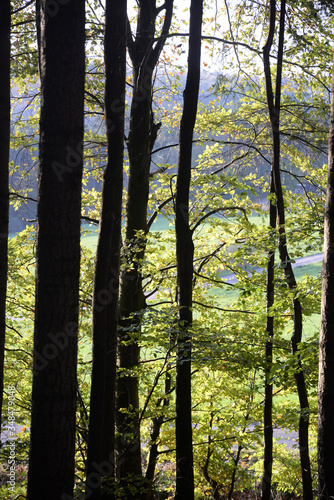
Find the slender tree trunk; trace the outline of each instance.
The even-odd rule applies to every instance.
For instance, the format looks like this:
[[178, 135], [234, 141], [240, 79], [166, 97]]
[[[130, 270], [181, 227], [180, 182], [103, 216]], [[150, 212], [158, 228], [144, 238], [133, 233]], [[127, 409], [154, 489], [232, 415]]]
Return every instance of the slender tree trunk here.
[[236, 480], [236, 475], [238, 466], [240, 459], [241, 454], [243, 447], [240, 445], [238, 445], [238, 448], [236, 457], [234, 460], [234, 466], [232, 474], [231, 483], [228, 495], [228, 500], [232, 500], [233, 496], [234, 489]]
[[192, 148], [193, 134], [196, 118], [200, 77], [201, 37], [203, 6], [203, 0], [191, 0], [188, 63], [188, 71], [184, 95], [183, 111], [180, 128], [180, 144], [177, 179], [175, 228], [176, 234], [178, 323], [177, 355], [176, 368], [176, 488], [175, 499], [192, 500], [194, 496], [194, 483], [191, 408], [191, 351], [192, 299], [193, 265], [193, 256], [194, 250], [189, 220], [189, 195], [191, 176]]
[[[267, 42], [263, 50], [267, 97], [273, 140], [273, 159], [272, 168], [275, 191], [279, 239], [278, 247], [280, 259], [285, 275], [286, 281], [290, 290], [296, 291], [297, 285], [288, 252], [285, 228], [285, 213], [283, 192], [281, 183], [280, 164], [280, 108], [282, 73], [283, 48], [285, 21], [285, 12], [286, 4], [285, 0], [281, 0], [281, 8], [278, 53], [275, 98], [273, 94], [270, 70], [269, 54], [273, 39], [275, 27], [275, 0], [270, 1], [270, 30]], [[309, 500], [313, 498], [308, 439], [309, 413], [309, 407], [306, 386], [300, 359], [297, 355], [297, 367], [295, 371], [295, 378], [300, 406], [299, 429], [299, 445], [303, 486], [303, 500]], [[294, 323], [293, 334], [291, 338], [291, 348], [292, 354], [298, 354], [298, 345], [301, 341], [302, 335], [302, 308], [299, 300], [296, 295], [293, 300]]]
[[[170, 27], [172, 12], [173, 0], [167, 0], [161, 8], [157, 8], [156, 1], [139, 0], [136, 35], [134, 40], [129, 25], [128, 32], [128, 48], [133, 68], [133, 91], [130, 115], [130, 125], [127, 143], [129, 158], [129, 172], [128, 193], [126, 209], [126, 249], [129, 266], [122, 275], [119, 313], [120, 319], [118, 352], [119, 374], [117, 390], [117, 429], [119, 437], [117, 444], [117, 475], [128, 499], [138, 500], [138, 489], [134, 494], [131, 486], [137, 482], [142, 482], [139, 410], [138, 379], [135, 372], [139, 362], [140, 352], [139, 343], [141, 328], [141, 312], [145, 307], [145, 298], [143, 293], [141, 264], [145, 253], [147, 226], [147, 210], [149, 190], [149, 178], [151, 159], [151, 153], [160, 125], [155, 123], [152, 108], [153, 74]], [[159, 40], [155, 40], [156, 20], [159, 13], [163, 8], [165, 12], [164, 24]]]
[[85, 0], [57, 3], [57, 11], [52, 16], [46, 6], [47, 0], [42, 0], [41, 25], [41, 105], [40, 128], [36, 286], [31, 435], [28, 482], [28, 499], [46, 498], [50, 500], [63, 500], [73, 497], [76, 418], [76, 403], [77, 381], [76, 375], [79, 296], [81, 195], [85, 63]]
[[[110, 498], [115, 486], [115, 417], [117, 322], [120, 260], [122, 204], [123, 176], [125, 92], [126, 58], [127, 3], [123, 0], [108, 0], [106, 4], [106, 17], [104, 47], [104, 53], [106, 77], [105, 90], [105, 115], [108, 155], [102, 191], [102, 209], [96, 260], [93, 302], [93, 356], [87, 465], [86, 496], [93, 500]], [[100, 485], [95, 483], [98, 474]]]
[[213, 446], [211, 433], [213, 428], [213, 423], [215, 415], [213, 411], [212, 397], [210, 403], [211, 410], [210, 415], [209, 427], [208, 444], [206, 458], [205, 462], [203, 467], [201, 467], [204, 477], [209, 484], [211, 489], [211, 493], [214, 499], [215, 500], [221, 500], [221, 496], [219, 492], [220, 485], [211, 477], [208, 470], [210, 461], [213, 451]]
[[[267, 338], [265, 346], [265, 386], [264, 409], [264, 468], [262, 482], [262, 500], [269, 500], [271, 497], [271, 486], [273, 458], [273, 425], [272, 416], [273, 394], [273, 387], [270, 380], [270, 376], [273, 359], [274, 317], [272, 313], [272, 309], [274, 305], [274, 277], [275, 251], [271, 248], [268, 253], [267, 276], [266, 296], [267, 300], [267, 317], [266, 330]], [[276, 224], [276, 205], [270, 202], [269, 215], [269, 224], [273, 234], [275, 232]], [[274, 194], [273, 173], [271, 170], [271, 194]], [[270, 241], [270, 246], [274, 243]]]
[[[158, 448], [158, 441], [160, 434], [161, 428], [164, 422], [165, 418], [163, 412], [160, 416], [155, 416], [152, 420], [152, 430], [150, 434], [150, 439], [151, 443], [150, 448], [148, 459], [148, 463], [146, 472], [145, 477], [148, 483], [148, 490], [147, 495], [145, 500], [150, 500], [154, 498], [152, 488], [153, 490], [153, 485], [156, 465], [159, 453]], [[160, 408], [163, 410], [169, 406], [169, 396], [172, 390], [171, 387], [171, 372], [170, 374], [171, 367], [169, 363], [166, 368], [165, 383], [165, 393], [164, 398], [160, 398], [157, 403], [157, 409]]]
[[[161, 409], [158, 416], [157, 415], [152, 418], [152, 427], [150, 435], [150, 443], [145, 479], [147, 482], [147, 490], [145, 500], [153, 500], [154, 498], [153, 488], [155, 475], [155, 470], [159, 453], [159, 438], [162, 425], [165, 423], [165, 410], [169, 407], [170, 397], [171, 393], [175, 390], [175, 386], [172, 388], [172, 376], [171, 372], [173, 368], [171, 358], [170, 360], [171, 352], [175, 348], [176, 337], [176, 333], [173, 329], [170, 336], [170, 345], [167, 353], [166, 358], [160, 373], [158, 372], [155, 381], [157, 381], [163, 370], [165, 373], [165, 379], [164, 396], [158, 399], [156, 405], [157, 411], [160, 407]], [[141, 416], [145, 413], [143, 408]], [[153, 394], [154, 385], [151, 390]], [[147, 398], [151, 398], [150, 394]]]
[[331, 100], [331, 114], [329, 139], [327, 197], [325, 215], [324, 242], [324, 254], [322, 277], [321, 329], [319, 343], [319, 371], [318, 394], [318, 496], [319, 500], [329, 499], [334, 497], [334, 396], [334, 279], [334, 154], [334, 70], [333, 77]]
[[0, 427], [2, 422], [2, 412], [4, 381], [4, 355], [6, 324], [6, 302], [8, 259], [8, 227], [9, 205], [8, 172], [10, 141], [10, 36], [11, 14], [11, 4], [10, 0], [5, 0], [1, 6], [0, 27], [0, 65], [2, 72], [0, 83]]

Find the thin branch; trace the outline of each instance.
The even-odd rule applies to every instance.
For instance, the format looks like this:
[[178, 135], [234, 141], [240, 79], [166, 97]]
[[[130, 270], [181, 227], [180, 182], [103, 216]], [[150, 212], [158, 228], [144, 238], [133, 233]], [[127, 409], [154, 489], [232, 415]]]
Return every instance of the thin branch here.
[[[178, 147], [179, 145], [179, 143], [174, 143], [176, 144], [172, 144], [165, 146], [160, 147], [150, 152], [150, 155], [152, 155], [160, 151], [173, 147]], [[200, 142], [198, 141], [193, 141], [196, 142]]]
[[257, 314], [256, 312], [247, 310], [232, 309], [228, 309], [210, 305], [195, 301], [193, 301], [193, 303], [205, 308], [213, 309], [225, 312], [237, 313], [246, 314]]
[[153, 223], [157, 217], [159, 211], [171, 201], [173, 201], [173, 197], [171, 195], [170, 197], [159, 205], [156, 210], [151, 216], [147, 224], [147, 232], [149, 231]]
[[146, 304], [146, 308], [153, 308], [160, 305], [167, 304], [172, 304], [175, 302], [171, 301], [161, 301], [156, 303], [150, 304]]
[[11, 326], [9, 326], [6, 322], [6, 328], [7, 328], [13, 331], [18, 335], [19, 335], [20, 338], [24, 338], [23, 337], [19, 331], [15, 328]]
[[139, 431], [140, 425], [147, 407], [154, 391], [158, 383], [159, 379], [162, 375], [164, 372], [165, 368], [168, 363], [170, 357], [170, 353], [175, 349], [175, 346], [171, 346], [168, 350], [164, 359], [164, 363], [160, 369], [157, 373], [152, 386], [146, 399], [140, 416], [138, 420], [137, 428]]
[[10, 192], [9, 195], [10, 198], [18, 198], [22, 199], [26, 201], [32, 201], [36, 203], [37, 203], [37, 199], [27, 196], [20, 195], [19, 193], [14, 192]]
[[87, 216], [82, 215], [81, 218], [81, 219], [93, 224], [98, 225], [100, 221], [97, 219], [92, 218]]
[[249, 221], [247, 217], [246, 210], [244, 207], [232, 206], [228, 207], [224, 207], [216, 209], [210, 211], [200, 218], [191, 230], [192, 235], [193, 234], [196, 228], [203, 222], [212, 215], [221, 211], [234, 210], [239, 210], [243, 212], [246, 220], [249, 224]]
[[94, 101], [104, 110], [104, 103], [98, 99], [99, 98], [90, 92], [86, 90], [85, 89], [85, 94], [87, 95]]
[[[14, 28], [27, 24], [30, 24], [34, 22], [34, 21], [33, 17], [32, 19], [25, 20], [14, 24], [13, 23], [11, 27]], [[33, 51], [31, 52], [35, 52], [37, 51]]]
[[[231, 40], [223, 39], [218, 37], [212, 36], [208, 36], [202, 35], [201, 38], [203, 40], [207, 40], [218, 41], [224, 43], [228, 45], [232, 45], [241, 46], [246, 48], [260, 56], [261, 56], [261, 50], [257, 49], [256, 49], [245, 43], [241, 42], [235, 42]], [[189, 33], [171, 33], [166, 36], [166, 38], [179, 37], [189, 37]], [[159, 38], [156, 38], [155, 41], [159, 41]]]
[[173, 0], [166, 0], [162, 7], [165, 8], [165, 14], [164, 23], [162, 29], [161, 34], [157, 41], [156, 45], [151, 52], [149, 60], [149, 64], [153, 67], [155, 67], [159, 58], [161, 52], [164, 45], [170, 29], [172, 17], [173, 5]]
[[218, 280], [207, 276], [205, 276], [198, 272], [194, 270], [194, 274], [197, 276], [206, 280], [208, 280], [213, 283], [216, 283], [222, 285], [227, 285], [233, 287], [237, 286], [234, 284], [236, 283], [230, 283], [226, 281], [222, 280]]

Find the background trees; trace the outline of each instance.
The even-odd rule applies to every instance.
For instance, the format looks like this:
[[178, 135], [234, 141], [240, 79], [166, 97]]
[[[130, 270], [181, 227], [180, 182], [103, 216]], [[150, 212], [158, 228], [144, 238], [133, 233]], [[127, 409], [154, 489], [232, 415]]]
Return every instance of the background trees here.
[[[286, 11], [285, 48], [280, 106], [280, 168], [282, 191], [275, 194], [270, 185], [273, 139], [263, 73], [262, 46], [269, 32], [267, 2], [244, 2], [218, 4], [219, 16], [210, 3], [205, 6], [202, 27], [202, 77], [195, 127], [187, 212], [187, 230], [178, 232], [178, 241], [184, 237], [193, 244], [193, 256], [186, 263], [192, 274], [190, 293], [193, 301], [185, 307], [191, 317], [191, 372], [176, 347], [177, 334], [184, 328], [176, 293], [186, 282], [177, 278], [177, 267], [185, 263], [176, 249], [174, 218], [181, 190], [176, 186], [179, 127], [183, 111], [182, 92], [185, 86], [186, 48], [188, 41], [187, 13], [170, 3], [141, 2], [134, 8], [129, 4], [127, 28], [128, 66], [124, 97], [124, 4], [118, 33], [104, 29], [105, 11], [99, 2], [88, 1], [86, 15], [87, 56], [86, 75], [86, 105], [81, 209], [83, 238], [80, 268], [75, 467], [74, 499], [89, 495], [100, 497], [152, 498], [157, 491], [162, 495], [174, 494], [181, 438], [175, 439], [176, 399], [184, 396], [175, 394], [176, 377], [185, 369], [189, 388], [184, 393], [191, 422], [195, 493], [199, 497], [233, 497], [233, 491], [253, 487], [263, 476], [263, 416], [264, 380], [272, 395], [272, 424], [290, 432], [296, 431], [301, 415], [293, 377], [302, 363], [310, 402], [311, 474], [315, 476], [314, 436], [316, 417], [317, 356], [320, 303], [320, 264], [313, 264], [305, 276], [302, 268], [294, 269], [296, 285], [289, 287], [283, 258], [274, 268], [275, 306], [266, 301], [266, 272], [269, 257], [283, 240], [268, 224], [268, 210], [281, 209], [279, 198], [285, 200], [284, 234], [289, 242], [289, 260], [321, 251], [329, 109], [328, 105], [332, 19], [315, 6], [298, 2], [289, 3]], [[22, 427], [16, 438], [18, 458], [26, 460], [30, 437], [30, 384], [34, 298], [34, 205], [37, 199], [36, 172], [39, 106], [34, 5], [17, 2], [12, 34], [13, 91], [11, 193], [18, 214], [30, 227], [9, 241], [9, 252], [5, 384], [16, 385], [17, 421]], [[297, 453], [273, 440], [272, 489], [301, 492], [301, 472]], [[113, 403], [114, 397], [116, 312], [118, 316], [117, 469], [113, 471]], [[299, 299], [303, 315], [303, 332], [294, 355], [290, 350], [294, 298]], [[72, 154], [57, 163], [57, 175], [68, 183], [81, 153], [72, 148]], [[273, 324], [272, 363], [263, 354], [268, 338], [267, 323]], [[122, 180], [124, 186], [120, 272], [118, 260]], [[117, 36], [120, 44], [103, 47], [107, 32]], [[277, 32], [272, 38], [271, 59], [279, 58]], [[95, 262], [96, 241], [95, 226], [101, 216], [99, 248]], [[115, 308], [119, 275], [122, 287], [118, 313]], [[63, 196], [55, 183], [52, 196]], [[53, 20], [50, 4], [43, 13]], [[4, 421], [7, 415], [7, 399], [4, 391]], [[75, 375], [73, 362], [64, 365]], [[124, 160], [122, 126], [124, 100]], [[109, 78], [109, 55], [114, 73]], [[113, 123], [102, 117], [111, 112]], [[2, 448], [5, 463], [9, 448]], [[118, 193], [109, 197], [109, 186]], [[272, 74], [273, 86], [280, 81]], [[117, 106], [108, 103], [116, 97]]]

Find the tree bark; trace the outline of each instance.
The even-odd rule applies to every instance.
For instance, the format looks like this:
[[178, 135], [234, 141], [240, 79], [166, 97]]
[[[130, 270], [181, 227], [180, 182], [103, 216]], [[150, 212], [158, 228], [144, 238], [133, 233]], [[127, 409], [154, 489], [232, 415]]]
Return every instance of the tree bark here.
[[7, 282], [8, 260], [8, 228], [9, 206], [8, 169], [10, 145], [10, 37], [11, 15], [11, 4], [10, 0], [6, 0], [2, 3], [0, 22], [0, 65], [2, 72], [0, 83], [0, 428], [2, 421], [2, 413], [4, 382], [4, 356], [6, 325], [6, 302]]
[[126, 209], [126, 232], [125, 239], [128, 267], [122, 275], [119, 312], [120, 320], [118, 352], [119, 374], [117, 392], [117, 429], [119, 436], [117, 444], [117, 475], [128, 499], [134, 498], [138, 499], [138, 491], [134, 494], [129, 480], [129, 476], [142, 483], [141, 455], [139, 417], [138, 379], [135, 372], [139, 362], [140, 353], [139, 340], [141, 329], [141, 312], [145, 307], [145, 298], [143, 293], [141, 263], [145, 253], [147, 226], [147, 210], [149, 191], [149, 181], [151, 154], [160, 124], [155, 124], [152, 108], [153, 74], [171, 24], [173, 0], [166, 0], [163, 6], [165, 13], [164, 25], [159, 40], [155, 40], [156, 20], [161, 8], [157, 8], [155, 0], [149, 1], [139, 0], [136, 37], [132, 38], [130, 26], [128, 28], [128, 48], [133, 68], [133, 91], [130, 115], [130, 125], [127, 143], [129, 158], [129, 170], [128, 193]]
[[[273, 94], [270, 67], [269, 54], [273, 39], [275, 24], [275, 0], [270, 1], [270, 33], [263, 51], [268, 109], [272, 128], [273, 146], [273, 153], [272, 170], [276, 199], [277, 219], [279, 235], [278, 249], [281, 263], [289, 289], [294, 291], [298, 288], [288, 251], [285, 229], [285, 218], [284, 197], [281, 183], [280, 162], [280, 111], [282, 70], [286, 1], [281, 0], [281, 6], [278, 54], [275, 96]], [[301, 341], [302, 335], [302, 308], [299, 300], [296, 295], [293, 300], [294, 327], [291, 339], [291, 348], [292, 354], [297, 355], [297, 367], [295, 371], [295, 378], [300, 406], [299, 429], [299, 445], [303, 487], [303, 500], [309, 500], [313, 499], [311, 470], [310, 465], [308, 440], [309, 408], [306, 386], [300, 358], [298, 354], [298, 345]]]
[[322, 279], [321, 326], [319, 344], [319, 370], [318, 393], [318, 499], [323, 500], [334, 497], [334, 421], [334, 303], [334, 216], [334, 70], [333, 77], [331, 99], [331, 111], [329, 139], [327, 195], [325, 214], [324, 245]]
[[28, 499], [46, 498], [53, 500], [73, 498], [74, 471], [77, 377], [76, 379], [79, 294], [81, 198], [85, 64], [85, 0], [57, 3], [57, 11], [51, 13], [46, 0], [42, 0], [41, 18], [41, 99], [39, 165], [36, 289], [31, 435], [28, 481]]
[[[265, 347], [265, 388], [264, 411], [264, 467], [261, 487], [262, 491], [261, 499], [266, 500], [270, 500], [271, 496], [271, 489], [273, 458], [273, 431], [272, 412], [273, 394], [272, 385], [269, 380], [273, 353], [272, 344], [274, 333], [274, 319], [270, 311], [274, 304], [274, 271], [275, 255], [274, 251], [269, 251], [269, 259], [267, 267], [267, 286], [266, 290], [267, 298], [267, 319], [266, 330], [268, 337]], [[270, 71], [270, 61], [269, 56], [274, 36], [276, 21], [276, 1], [270, 1], [269, 28], [268, 37], [263, 50], [263, 55], [264, 69], [266, 80], [266, 88], [269, 113], [271, 117], [274, 113], [274, 102]], [[270, 187], [271, 195], [275, 194], [274, 170], [279, 164], [279, 138], [277, 126], [273, 118], [272, 123], [273, 147], [273, 154], [270, 178]], [[270, 199], [269, 217], [270, 219], [270, 227], [275, 231], [277, 212], [276, 207]]]
[[188, 70], [186, 84], [184, 92], [184, 101], [180, 129], [180, 144], [178, 164], [175, 217], [177, 275], [178, 331], [176, 369], [176, 488], [175, 499], [194, 500], [194, 483], [191, 408], [191, 343], [192, 307], [193, 257], [194, 249], [189, 221], [189, 195], [191, 176], [192, 150], [193, 134], [196, 118], [200, 77], [201, 37], [203, 6], [203, 0], [191, 0], [188, 63]]
[[[108, 155], [102, 190], [102, 205], [96, 261], [93, 300], [93, 357], [88, 447], [86, 489], [86, 496], [93, 500], [110, 498], [115, 486], [115, 427], [117, 322], [120, 262], [122, 203], [123, 179], [125, 91], [126, 59], [127, 1], [121, 0], [109, 1], [106, 4], [105, 18], [104, 53], [106, 78], [105, 87], [105, 117]], [[94, 484], [96, 474], [99, 476], [99, 485]]]
[[[273, 359], [274, 318], [272, 311], [274, 304], [274, 277], [275, 251], [271, 248], [268, 253], [267, 276], [266, 292], [267, 308], [267, 317], [266, 330], [267, 338], [265, 346], [265, 386], [264, 409], [264, 466], [262, 482], [262, 500], [270, 500], [271, 496], [272, 464], [273, 466], [273, 425], [272, 416], [273, 394], [273, 387], [270, 380], [270, 376]], [[269, 216], [269, 224], [274, 237], [276, 227], [276, 205], [270, 201]], [[274, 194], [273, 173], [271, 170], [271, 179], [270, 188], [271, 194]]]
[[[150, 500], [154, 498], [153, 491], [152, 492], [154, 479], [156, 465], [159, 453], [158, 448], [158, 441], [160, 434], [161, 428], [165, 420], [163, 412], [160, 416], [155, 416], [152, 420], [152, 430], [150, 434], [150, 443], [151, 441], [150, 449], [148, 457], [148, 462], [145, 477], [148, 483], [148, 491], [145, 500]], [[165, 377], [165, 384], [164, 397], [159, 399], [156, 406], [158, 410], [158, 408], [166, 409], [169, 405], [169, 396], [172, 391], [171, 386], [171, 367], [168, 363], [167, 365]]]

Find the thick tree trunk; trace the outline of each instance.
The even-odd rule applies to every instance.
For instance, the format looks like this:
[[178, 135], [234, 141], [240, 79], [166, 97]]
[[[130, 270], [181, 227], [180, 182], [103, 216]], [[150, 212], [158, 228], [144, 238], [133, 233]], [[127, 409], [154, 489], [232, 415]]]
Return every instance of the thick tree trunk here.
[[176, 488], [175, 499], [192, 500], [194, 496], [194, 481], [191, 412], [191, 351], [192, 299], [193, 265], [193, 256], [194, 250], [191, 231], [189, 223], [189, 195], [191, 176], [192, 148], [193, 134], [196, 118], [200, 77], [201, 37], [203, 6], [203, 0], [192, 0], [190, 8], [190, 20], [188, 66], [188, 71], [184, 95], [184, 102], [180, 130], [180, 146], [178, 164], [175, 217], [177, 271], [178, 332], [176, 370]]
[[[281, 6], [276, 84], [275, 97], [273, 94], [270, 67], [269, 54], [273, 39], [275, 28], [275, 0], [270, 1], [270, 26], [268, 39], [263, 51], [267, 98], [268, 107], [272, 131], [273, 143], [273, 155], [272, 172], [275, 190], [279, 241], [278, 246], [280, 259], [288, 287], [292, 291], [296, 291], [297, 285], [288, 252], [285, 228], [285, 213], [283, 192], [281, 183], [280, 162], [280, 108], [282, 73], [283, 49], [285, 22], [285, 14], [286, 4], [285, 0], [281, 0]], [[300, 406], [299, 429], [299, 445], [303, 487], [303, 500], [309, 500], [313, 498], [308, 439], [309, 409], [306, 386], [300, 358], [298, 354], [298, 345], [301, 341], [302, 335], [302, 308], [299, 300], [296, 296], [293, 300], [294, 326], [291, 341], [291, 348], [292, 354], [297, 354], [297, 366], [295, 372], [295, 378]]]
[[[135, 373], [140, 355], [139, 341], [141, 329], [141, 312], [145, 306], [145, 298], [143, 294], [141, 264], [145, 252], [147, 227], [147, 210], [149, 190], [149, 178], [152, 150], [160, 124], [155, 124], [152, 108], [153, 83], [152, 76], [167, 35], [171, 21], [173, 0], [167, 0], [162, 7], [157, 8], [155, 0], [149, 1], [139, 0], [138, 5], [138, 12], [136, 36], [133, 40], [129, 26], [128, 33], [128, 48], [133, 67], [133, 92], [130, 116], [130, 126], [127, 144], [129, 156], [129, 171], [128, 194], [126, 209], [126, 249], [129, 266], [122, 275], [119, 312], [120, 320], [118, 353], [119, 373], [117, 391], [117, 429], [119, 436], [117, 444], [117, 475], [128, 499], [134, 498], [138, 500], [138, 489], [134, 494], [129, 476], [133, 477], [132, 482], [142, 482], [139, 411], [138, 379]], [[155, 41], [156, 19], [161, 9], [165, 10], [164, 24], [159, 41]]]
[[324, 243], [324, 254], [322, 277], [321, 329], [319, 343], [319, 371], [318, 394], [318, 500], [330, 499], [334, 497], [334, 396], [334, 269], [334, 70], [333, 77], [331, 100], [331, 114], [329, 138], [327, 197], [325, 216]]
[[[118, 474], [121, 480], [121, 484], [126, 487], [128, 482], [127, 477], [131, 475], [138, 478], [142, 476], [139, 420], [139, 406], [138, 379], [134, 371], [138, 366], [140, 354], [139, 341], [141, 326], [141, 312], [145, 306], [145, 300], [142, 287], [141, 262], [144, 256], [146, 244], [147, 218], [147, 208], [149, 188], [149, 173], [150, 167], [151, 139], [150, 135], [153, 127], [153, 116], [151, 109], [152, 75], [150, 68], [145, 75], [146, 89], [141, 84], [135, 88], [132, 103], [128, 144], [130, 167], [126, 216], [126, 245], [128, 245], [131, 269], [126, 270], [122, 277], [120, 302], [119, 355], [119, 369], [117, 407], [117, 426], [119, 435], [118, 444]], [[121, 409], [127, 409], [126, 414]], [[138, 99], [143, 95], [143, 100]]]
[[85, 65], [85, 0], [57, 3], [57, 11], [52, 15], [46, 7], [47, 1], [42, 0], [41, 65], [41, 97], [38, 210], [36, 289], [31, 437], [28, 482], [28, 499], [46, 498], [50, 500], [73, 498], [77, 379], [76, 377], [79, 294], [81, 193]]
[[10, 143], [10, 36], [11, 14], [11, 4], [10, 0], [5, 0], [1, 6], [0, 29], [0, 67], [2, 71], [0, 82], [0, 427], [2, 422], [2, 411], [4, 380], [4, 355], [6, 324], [6, 301], [8, 258], [8, 224], [9, 202], [8, 177], [8, 170]]
[[[106, 77], [105, 92], [105, 116], [108, 154], [102, 192], [102, 209], [96, 260], [93, 306], [93, 357], [87, 467], [86, 496], [93, 500], [110, 498], [115, 486], [115, 417], [117, 322], [120, 261], [122, 205], [123, 177], [124, 136], [126, 56], [127, 2], [123, 0], [106, 1], [106, 17], [104, 47], [104, 53]], [[98, 474], [100, 484], [95, 483]]]

